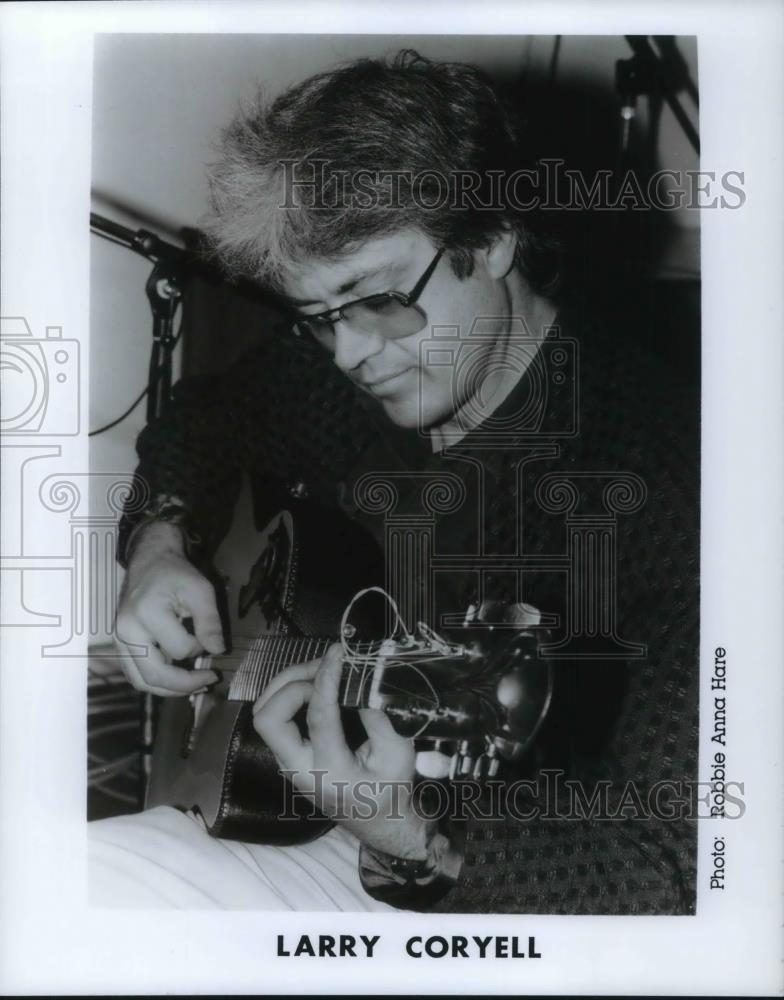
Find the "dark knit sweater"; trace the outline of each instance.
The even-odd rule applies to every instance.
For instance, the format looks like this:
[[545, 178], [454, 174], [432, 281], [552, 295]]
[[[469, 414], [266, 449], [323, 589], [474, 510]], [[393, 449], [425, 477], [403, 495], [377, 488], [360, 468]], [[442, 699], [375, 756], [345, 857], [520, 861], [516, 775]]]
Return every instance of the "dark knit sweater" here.
[[[640, 477], [644, 501], [637, 511], [615, 513], [616, 636], [644, 647], [645, 656], [628, 659], [558, 661], [557, 699], [533, 754], [533, 774], [546, 765], [583, 782], [588, 799], [596, 781], [610, 781], [610, 810], [622, 800], [631, 806], [617, 818], [475, 818], [466, 824], [464, 861], [459, 881], [434, 908], [457, 912], [584, 913], [691, 913], [695, 904], [696, 824], [674, 809], [672, 818], [640, 817], [635, 807], [658, 781], [697, 781], [699, 589], [699, 411], [697, 399], [658, 363], [637, 349], [631, 329], [610, 333], [567, 308], [559, 313], [560, 336], [578, 341], [577, 434], [558, 436], [572, 421], [570, 386], [549, 381], [544, 411], [527, 405], [538, 390], [533, 365], [492, 419], [437, 456], [425, 438], [391, 427], [372, 401], [361, 395], [319, 350], [297, 340], [269, 339], [223, 377], [190, 379], [179, 384], [173, 408], [140, 435], [138, 472], [153, 495], [175, 496], [185, 503], [204, 552], [211, 553], [227, 530], [243, 472], [260, 486], [304, 484], [310, 499], [327, 508], [341, 508], [383, 539], [383, 516], [356, 510], [353, 485], [367, 471], [382, 470], [394, 477], [407, 470], [459, 476], [466, 489], [462, 506], [437, 520], [434, 553], [461, 555], [459, 571], [437, 574], [436, 611], [461, 609], [479, 597], [528, 602], [553, 617], [556, 641], [567, 625], [567, 576], [556, 558], [567, 553], [572, 523], [558, 502], [557, 482], [548, 495], [545, 477], [565, 478], [574, 486], [577, 513], [606, 514], [602, 490], [614, 473]], [[517, 554], [533, 557], [522, 574], [488, 564], [492, 556]], [[127, 515], [121, 526], [121, 552], [137, 515]], [[629, 800], [628, 781], [634, 782], [637, 798]]]

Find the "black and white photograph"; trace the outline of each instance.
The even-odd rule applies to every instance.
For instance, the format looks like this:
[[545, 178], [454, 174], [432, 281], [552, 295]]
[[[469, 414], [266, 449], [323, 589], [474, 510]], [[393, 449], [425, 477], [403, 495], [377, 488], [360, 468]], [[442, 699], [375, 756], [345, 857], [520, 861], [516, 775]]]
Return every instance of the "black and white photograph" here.
[[[480, 27], [475, 7], [425, 5], [421, 14], [302, 3], [295, 12], [251, 4], [52, 5], [48, 27], [22, 3], [0, 29], [11, 63], [4, 96], [3, 193], [38, 190], [3, 213], [3, 633], [23, 669], [6, 688], [6, 754], [2, 864], [10, 906], [74, 964], [47, 972], [21, 960], [33, 942], [19, 927], [0, 936], [9, 992], [154, 993], [391, 992], [776, 994], [780, 977], [780, 723], [777, 630], [782, 586], [773, 562], [780, 536], [781, 280], [765, 270], [781, 259], [781, 128], [742, 83], [774, 93], [782, 63], [753, 65], [783, 34], [781, 11], [761, 2], [709, 32], [694, 11], [676, 17], [588, 16], [587, 5], [493, 6]], [[17, 88], [48, 154], [34, 164], [8, 137], [32, 132], [8, 91]], [[53, 218], [46, 273], [35, 276], [32, 235]], [[22, 58], [26, 45], [44, 69], [37, 77]]]
[[[96, 38], [93, 162], [99, 211], [92, 214], [93, 302], [105, 329], [123, 276], [136, 277], [134, 250], [152, 258], [138, 307], [150, 307], [150, 372], [137, 471], [119, 528], [118, 557], [126, 571], [113, 634], [129, 684], [152, 695], [152, 749], [142, 813], [96, 825], [95, 900], [230, 907], [622, 914], [691, 913], [695, 911], [699, 600], [700, 335], [697, 45], [694, 38], [230, 36], [136, 36]], [[173, 121], [149, 110], [152, 92], [168, 76], [170, 107], [201, 104], [193, 86], [215, 87], [204, 65], [232, 65], [242, 80], [259, 76], [260, 94], [220, 94], [243, 108], [217, 127], [204, 206], [195, 201], [162, 233], [158, 212], [173, 211], [183, 163], [198, 164], [205, 120]], [[134, 743], [108, 756], [121, 731], [96, 710], [96, 800], [117, 790]], [[90, 398], [106, 438], [127, 439], [124, 422], [109, 421], [145, 382], [129, 365], [127, 387], [115, 380]], [[125, 321], [93, 351], [95, 381], [114, 352], [141, 347], [143, 327], [128, 338]], [[716, 184], [727, 203], [742, 203], [738, 177]], [[93, 685], [96, 709], [118, 703], [105, 684]], [[140, 212], [136, 231], [115, 225], [119, 209]], [[127, 118], [145, 108], [144, 132], [129, 131]], [[149, 167], [133, 149], [163, 146]], [[96, 472], [108, 444], [93, 430]], [[183, 376], [170, 388], [175, 353]], [[195, 271], [180, 244], [190, 239]]]

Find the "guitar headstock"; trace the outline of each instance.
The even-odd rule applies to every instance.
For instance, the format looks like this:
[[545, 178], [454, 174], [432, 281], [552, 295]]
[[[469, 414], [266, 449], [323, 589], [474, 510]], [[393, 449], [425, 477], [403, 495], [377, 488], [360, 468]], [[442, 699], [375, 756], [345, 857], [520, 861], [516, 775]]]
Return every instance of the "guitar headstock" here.
[[491, 776], [497, 772], [501, 760], [517, 761], [532, 743], [550, 707], [553, 685], [553, 666], [538, 654], [545, 630], [534, 624], [529, 614], [524, 625], [510, 609], [490, 622], [475, 616], [466, 618], [461, 626], [439, 635], [424, 626], [403, 640], [387, 640], [379, 647], [365, 705], [385, 711], [398, 733], [414, 740], [418, 751], [438, 753], [451, 759], [451, 774]]

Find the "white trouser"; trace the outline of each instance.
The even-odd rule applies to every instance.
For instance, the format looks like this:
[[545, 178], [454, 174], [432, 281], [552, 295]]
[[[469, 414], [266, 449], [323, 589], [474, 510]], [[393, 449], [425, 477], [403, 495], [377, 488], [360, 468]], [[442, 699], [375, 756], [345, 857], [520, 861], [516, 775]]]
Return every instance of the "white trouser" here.
[[133, 815], [112, 818], [88, 823], [90, 905], [119, 908], [240, 909], [307, 911], [387, 911], [392, 908], [371, 898], [363, 891], [358, 874], [358, 840], [338, 826], [309, 844], [285, 847], [248, 844], [211, 838], [198, 818], [165, 805]]

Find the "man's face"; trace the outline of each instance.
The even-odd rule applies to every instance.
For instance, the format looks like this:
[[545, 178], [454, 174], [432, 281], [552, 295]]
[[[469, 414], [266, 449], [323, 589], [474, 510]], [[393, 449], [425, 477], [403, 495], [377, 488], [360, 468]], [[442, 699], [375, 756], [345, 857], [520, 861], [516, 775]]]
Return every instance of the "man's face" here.
[[[443, 359], [457, 356], [456, 341], [469, 341], [475, 319], [484, 318], [484, 335], [471, 352], [493, 354], [493, 336], [488, 337], [486, 317], [493, 317], [490, 327], [499, 331], [505, 329], [512, 305], [502, 272], [509, 268], [495, 259], [491, 251], [476, 253], [474, 273], [466, 279], [456, 278], [445, 253], [416, 303], [427, 319], [422, 331], [395, 340], [376, 332], [367, 332], [343, 320], [336, 321], [332, 351], [334, 363], [364, 391], [376, 399], [394, 423], [405, 428], [435, 428], [447, 421], [465, 401], [456, 382], [454, 366]], [[410, 292], [435, 256], [436, 248], [421, 233], [406, 231], [366, 242], [359, 250], [337, 263], [318, 262], [299, 268], [288, 276], [284, 290], [300, 313], [315, 315], [368, 295], [389, 291]], [[433, 341], [433, 328], [450, 328], [437, 330], [437, 341]], [[473, 353], [472, 366], [482, 361]], [[430, 342], [437, 351], [427, 349]]]

